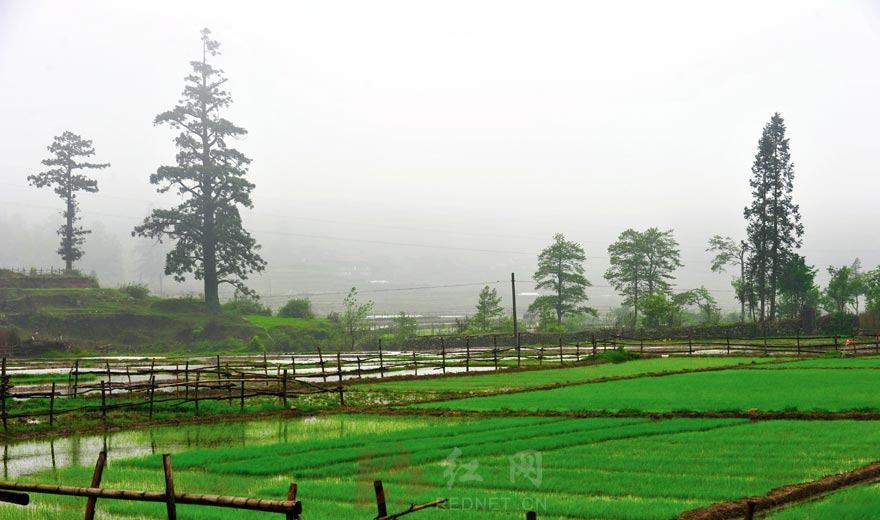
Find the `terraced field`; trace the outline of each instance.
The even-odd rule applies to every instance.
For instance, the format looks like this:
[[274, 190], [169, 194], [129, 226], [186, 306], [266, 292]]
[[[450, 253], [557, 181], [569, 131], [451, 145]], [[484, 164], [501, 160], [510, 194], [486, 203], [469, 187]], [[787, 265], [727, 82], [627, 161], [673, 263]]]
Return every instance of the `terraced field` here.
[[656, 358], [641, 359], [622, 363], [609, 363], [569, 368], [552, 369], [441, 378], [427, 378], [412, 380], [382, 382], [365, 385], [361, 388], [373, 391], [395, 391], [438, 392], [449, 393], [499, 391], [568, 384], [629, 376], [745, 365], [754, 365], [773, 362], [772, 358], [749, 358], [697, 356], [690, 357]]
[[[296, 480], [309, 518], [370, 517], [372, 479], [383, 478], [394, 510], [442, 496], [450, 499], [450, 510], [421, 512], [422, 518], [460, 518], [464, 510], [469, 518], [518, 518], [525, 507], [541, 511], [541, 518], [607, 518], [636, 519], [669, 518], [694, 507], [749, 494], [761, 494], [778, 485], [808, 480], [861, 465], [880, 456], [880, 431], [870, 423], [859, 421], [822, 422], [780, 421], [754, 423], [741, 420], [683, 419], [660, 421], [621, 419], [510, 418], [455, 420], [347, 416], [330, 419], [340, 424], [338, 433], [324, 427], [312, 438], [256, 447], [184, 451], [175, 455], [175, 484], [186, 491], [283, 498], [289, 480]], [[162, 481], [159, 456], [113, 461], [104, 475], [106, 487], [160, 490]], [[24, 518], [81, 518], [82, 500], [40, 498]], [[105, 501], [101, 507], [114, 518], [162, 516], [164, 507]], [[251, 515], [181, 506], [181, 518], [262, 518], [259, 514]], [[88, 482], [90, 469], [80, 468], [35, 476], [38, 481]], [[511, 461], [532, 460], [539, 453], [541, 474], [511, 474]], [[824, 447], [820, 456], [813, 454], [817, 445]]]
[[[756, 420], [710, 417], [711, 413], [729, 410], [821, 410], [827, 412], [880, 409], [874, 390], [880, 380], [877, 359], [840, 359], [786, 360], [698, 357], [659, 359], [536, 371], [354, 384], [351, 394], [377, 392], [385, 396], [497, 394], [410, 405], [401, 401], [390, 416], [371, 408], [368, 415], [352, 411], [289, 421], [290, 435], [264, 445], [181, 449], [174, 454], [175, 484], [179, 491], [283, 499], [290, 481], [297, 481], [306, 519], [374, 518], [373, 479], [383, 479], [392, 512], [441, 497], [449, 499], [447, 509], [419, 511], [413, 519], [522, 519], [526, 510], [535, 510], [541, 519], [670, 519], [690, 510], [848, 471], [880, 459], [880, 429], [875, 421], [826, 415], [825, 420]], [[878, 486], [859, 486], [771, 513], [773, 518], [874, 518]], [[105, 487], [162, 491], [161, 457], [157, 455], [111, 460], [102, 482]], [[81, 519], [82, 499], [35, 496], [31, 507], [0, 506], [0, 518]], [[165, 506], [99, 500], [105, 518], [161, 518]], [[180, 519], [259, 519], [267, 515], [179, 505]], [[27, 476], [29, 481], [85, 484], [90, 480], [91, 467], [74, 467]], [[554, 411], [570, 412], [627, 410], [632, 417], [585, 418], [547, 415]], [[690, 409], [703, 417], [654, 420], [647, 413]], [[475, 413], [437, 417], [420, 415], [425, 408], [441, 411], [469, 410]], [[506, 410], [516, 410], [517, 416], [494, 416]]]
[[476, 397], [415, 406], [456, 410], [492, 411], [496, 410], [573, 412], [586, 411], [621, 411], [664, 412], [687, 411], [711, 412], [759, 410], [764, 411], [844, 411], [861, 410], [880, 411], [880, 395], [876, 391], [880, 378], [880, 371], [872, 369], [848, 369], [832, 370], [813, 368], [799, 368], [790, 370], [742, 369], [652, 377], [571, 386], [555, 389], [485, 397]]

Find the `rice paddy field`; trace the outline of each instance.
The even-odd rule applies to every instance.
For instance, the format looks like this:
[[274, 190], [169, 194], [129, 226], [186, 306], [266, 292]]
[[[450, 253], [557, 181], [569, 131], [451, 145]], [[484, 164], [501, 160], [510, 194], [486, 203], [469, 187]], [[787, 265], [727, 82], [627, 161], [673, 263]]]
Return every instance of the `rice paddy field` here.
[[[856, 469], [880, 459], [880, 429], [873, 417], [849, 418], [843, 411], [880, 412], [880, 358], [813, 359], [672, 357], [551, 369], [372, 382], [353, 385], [350, 394], [381, 395], [387, 406], [356, 405], [306, 418], [270, 419], [267, 427], [248, 427], [252, 433], [238, 438], [235, 425], [211, 424], [150, 430], [150, 437], [160, 439], [135, 450], [111, 449], [102, 487], [155, 491], [163, 491], [162, 451], [173, 453], [177, 492], [283, 499], [291, 482], [297, 482], [305, 519], [376, 518], [372, 480], [383, 480], [391, 512], [404, 510], [411, 504], [447, 498], [446, 508], [413, 512], [412, 518], [521, 519], [531, 509], [542, 519], [672, 519], [690, 510]], [[768, 518], [874, 518], [880, 516], [879, 485], [862, 484], [762, 514]], [[45, 519], [81, 519], [85, 499], [34, 495], [30, 507], [0, 505], [0, 518]], [[93, 460], [80, 460], [20, 473], [16, 480], [86, 486], [91, 478]], [[98, 500], [98, 518], [165, 518], [165, 505]], [[271, 519], [282, 515], [178, 505], [178, 519]], [[813, 411], [823, 416], [759, 420], [711, 416], [716, 411]], [[628, 412], [626, 416], [576, 417], [581, 411]], [[653, 412], [689, 411], [693, 416], [655, 419]], [[142, 443], [145, 433], [121, 442]], [[182, 442], [197, 436], [211, 442]]]

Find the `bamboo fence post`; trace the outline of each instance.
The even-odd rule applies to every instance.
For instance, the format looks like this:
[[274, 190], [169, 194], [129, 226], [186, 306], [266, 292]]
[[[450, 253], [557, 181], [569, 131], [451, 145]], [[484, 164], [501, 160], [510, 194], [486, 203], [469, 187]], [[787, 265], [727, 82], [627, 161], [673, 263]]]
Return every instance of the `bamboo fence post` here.
[[418, 364], [415, 350], [413, 350], [413, 355], [414, 375], [418, 377]]
[[729, 330], [726, 334], [726, 339], [727, 355], [730, 355], [731, 348], [730, 339], [730, 335]]
[[130, 368], [127, 364], [126, 366], [126, 374], [128, 382], [128, 385], [131, 386], [132, 384], [131, 376], [130, 372]]
[[576, 362], [579, 362], [580, 358], [580, 342], [576, 342]]
[[875, 352], [878, 354], [880, 354], [880, 335], [876, 335], [875, 338], [876, 338], [875, 345]]
[[380, 366], [379, 368], [380, 378], [384, 378], [384, 366], [383, 355], [382, 342], [381, 337], [378, 342], [379, 354], [379, 362]]
[[222, 387], [225, 386], [227, 390], [227, 400], [229, 405], [232, 406], [233, 396], [233, 389], [234, 383], [231, 382], [232, 376], [227, 362], [225, 366], [225, 371], [227, 383], [224, 385], [218, 380], [218, 389], [222, 389]]
[[296, 369], [295, 354], [293, 354], [289, 357], [291, 357], [291, 363], [292, 375], [295, 379], [296, 375]]
[[835, 351], [836, 350], [839, 350], [838, 340], [838, 336], [836, 334], [833, 338]]
[[176, 520], [176, 512], [175, 495], [173, 479], [173, 472], [171, 454], [163, 454], [163, 465], [165, 481], [165, 491], [167, 515], [169, 520]]
[[466, 337], [466, 372], [469, 372], [470, 366], [470, 336]]
[[76, 398], [78, 394], [78, 389], [79, 367], [79, 359], [75, 360], [74, 376], [73, 397]]
[[498, 356], [497, 339], [497, 335], [493, 335], [493, 359], [495, 372], [499, 370]]
[[362, 368], [361, 359], [359, 355], [356, 356], [357, 370], [357, 378], [360, 379], [362, 378]]
[[220, 357], [218, 354], [216, 357], [216, 373], [218, 382], [218, 386], [221, 379], [221, 372]]
[[337, 351], [337, 362], [338, 380], [339, 396], [340, 402], [340, 406], [344, 406], [344, 398], [342, 380], [343, 382], [343, 377], [341, 359], [341, 353]]
[[559, 342], [559, 357], [560, 365], [564, 365], [563, 356], [563, 342], [561, 337], [560, 335]]
[[442, 372], [445, 376], [446, 372], [446, 358], [445, 341], [443, 337], [441, 335], [440, 341], [441, 339], [441, 364]]
[[746, 502], [746, 512], [743, 520], [753, 520], [755, 513], [757, 509], [757, 503], [751, 500]]
[[241, 414], [244, 410], [245, 392], [245, 380], [243, 374], [242, 377], [240, 381], [240, 412]]
[[112, 383], [111, 372], [109, 362], [106, 362], [107, 387], [108, 395], [112, 397]]
[[526, 512], [526, 520], [537, 520], [537, 515], [535, 511], [530, 511]]
[[376, 498], [377, 508], [377, 518], [382, 518], [387, 516], [387, 508], [383, 485], [381, 480], [374, 480], [374, 489]]
[[644, 352], [644, 335], [641, 331], [639, 334], [640, 348], [639, 352], [642, 353]]
[[[107, 456], [106, 451], [102, 450], [99, 453], [94, 470], [90, 486], [92, 488], [98, 488], [101, 482]], [[88, 497], [86, 504], [84, 518], [86, 520], [93, 520], [94, 518], [97, 497]]]
[[107, 410], [106, 408], [105, 381], [100, 381], [101, 397], [101, 405], [102, 421], [106, 423], [106, 416]]
[[800, 357], [801, 355], [800, 332], [799, 328], [796, 332], [796, 336], [797, 356]]
[[200, 372], [196, 372], [196, 377], [194, 391], [194, 403], [195, 413], [198, 417], [199, 413], [199, 396], [200, 376]]
[[544, 347], [542, 346], [540, 346], [538, 350], [538, 356], [539, 366], [541, 366], [543, 365], [543, 361]]
[[189, 396], [189, 362], [187, 359], [185, 366], [185, 374], [184, 389], [185, 397], [184, 395], [185, 400], [188, 400]]
[[8, 431], [7, 397], [7, 390], [8, 378], [4, 375], [0, 381], [0, 414], [2, 414], [2, 420], [4, 432]]
[[[297, 490], [297, 483], [291, 483], [288, 491], [287, 500], [291, 502], [296, 502]], [[285, 520], [295, 520], [299, 518], [299, 515], [294, 512], [288, 511], [285, 515]]]
[[591, 334], [592, 351], [592, 355], [595, 356], [597, 355], [597, 345], [596, 341], [595, 334]]
[[149, 418], [151, 421], [153, 417], [154, 407], [154, 403], [155, 381], [155, 376], [151, 374], [150, 378], [149, 399]]
[[285, 408], [288, 408], [288, 400], [287, 396], [288, 388], [288, 374], [287, 369], [284, 369], [282, 379], [282, 401]]
[[323, 381], [325, 384], [327, 381], [327, 377], [325, 369], [325, 365], [321, 349], [318, 345], [317, 349], [319, 357], [319, 364]]
[[51, 386], [50, 400], [49, 407], [49, 422], [50, 428], [54, 426], [54, 403], [56, 388], [56, 384], [54, 381]]
[[689, 355], [692, 355], [693, 354], [693, 350], [692, 337], [690, 333], [688, 335], [688, 349]]
[[267, 387], [269, 386], [268, 371], [268, 365], [267, 354], [265, 351], [263, 354], [264, 376], [266, 379], [266, 383], [265, 383]]
[[9, 382], [10, 378], [7, 376], [6, 361], [6, 357], [2, 357], [2, 367], [0, 367], [0, 385], [2, 385], [2, 419], [4, 431], [8, 431], [7, 395], [9, 388]]

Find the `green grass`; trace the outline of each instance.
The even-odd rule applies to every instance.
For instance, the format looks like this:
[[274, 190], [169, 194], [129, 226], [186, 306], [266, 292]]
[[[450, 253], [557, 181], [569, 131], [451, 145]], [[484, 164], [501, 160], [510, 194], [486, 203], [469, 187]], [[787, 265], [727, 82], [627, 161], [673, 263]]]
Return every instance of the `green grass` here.
[[880, 484], [866, 484], [842, 490], [817, 500], [793, 505], [772, 513], [764, 518], [776, 520], [790, 520], [794, 519], [807, 520], [833, 519], [838, 520], [857, 520], [876, 518], [880, 517]]
[[474, 410], [579, 411], [602, 410], [612, 411], [635, 410], [650, 412], [695, 411], [739, 411], [753, 409], [768, 411], [784, 411], [789, 410], [812, 411], [880, 410], [880, 395], [876, 390], [880, 377], [880, 372], [871, 369], [831, 370], [813, 369], [791, 370], [755, 370], [743, 369], [635, 379], [573, 386], [556, 389], [495, 396], [469, 398], [415, 406], [460, 410]]
[[610, 363], [564, 368], [515, 372], [506, 372], [476, 375], [371, 383], [356, 387], [371, 390], [399, 390], [423, 392], [470, 392], [493, 391], [592, 381], [597, 379], [684, 370], [768, 362], [769, 358], [678, 357], [641, 359], [618, 364]]
[[42, 339], [54, 339], [62, 336], [77, 347], [69, 355], [91, 352], [97, 344], [109, 343], [116, 346], [115, 352], [162, 352], [182, 345], [203, 347], [202, 342], [213, 341], [215, 351], [230, 351], [231, 346], [223, 344], [235, 340], [238, 348], [260, 330], [242, 318], [230, 314], [216, 315], [210, 313], [202, 302], [194, 299], [165, 299], [154, 297], [136, 299], [117, 289], [46, 288], [42, 289], [0, 289], [0, 301], [4, 302], [6, 310], [0, 325], [13, 325], [29, 334], [38, 330]]
[[322, 318], [303, 319], [275, 316], [249, 315], [244, 318], [254, 325], [265, 328], [285, 327], [295, 329], [307, 329], [328, 324], [332, 325], [330, 321]]
[[763, 366], [758, 368], [776, 369], [777, 368], [876, 368], [880, 368], [880, 357], [875, 357], [861, 357], [831, 358], [811, 358], [777, 364]]
[[[677, 420], [524, 418], [466, 419], [382, 418], [353, 416], [334, 418], [357, 426], [330, 428], [283, 443], [245, 447], [190, 450], [174, 453], [175, 485], [179, 491], [271, 498], [283, 498], [289, 481], [297, 481], [306, 518], [366, 518], [374, 514], [371, 480], [383, 479], [392, 511], [439, 497], [450, 498], [450, 510], [419, 512], [419, 519], [473, 518], [482, 519], [521, 518], [526, 507], [539, 510], [539, 518], [667, 519], [692, 508], [745, 495], [762, 494], [779, 485], [809, 480], [860, 466], [880, 456], [880, 431], [872, 423], [856, 421], [779, 421], [755, 423], [739, 420], [681, 419]], [[106, 487], [162, 490], [161, 459], [157, 456], [111, 461], [103, 479]], [[34, 495], [29, 509], [0, 506], [2, 518], [81, 518], [83, 500]], [[163, 506], [99, 500], [99, 509], [113, 518], [162, 517]], [[510, 457], [530, 449], [541, 454], [542, 477], [538, 484], [520, 475], [510, 480]], [[31, 480], [71, 484], [89, 482], [91, 468], [76, 468], [38, 474]], [[181, 518], [257, 519], [265, 515], [180, 506]], [[472, 473], [480, 479], [465, 479], [460, 464], [476, 464]], [[4, 510], [16, 512], [17, 516], [3, 515]], [[295, 430], [305, 423], [290, 423]]]

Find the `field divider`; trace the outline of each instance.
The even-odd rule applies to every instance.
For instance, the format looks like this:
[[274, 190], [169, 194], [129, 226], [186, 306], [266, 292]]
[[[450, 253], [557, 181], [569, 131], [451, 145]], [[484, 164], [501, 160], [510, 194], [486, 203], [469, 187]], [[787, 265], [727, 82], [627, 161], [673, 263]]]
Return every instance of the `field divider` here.
[[[475, 393], [461, 392], [454, 395], [444, 395], [434, 399], [430, 399], [408, 404], [427, 404], [473, 397], [489, 397], [503, 395], [507, 395], [537, 391], [551, 390], [568, 387], [637, 379], [653, 377], [662, 377], [695, 373], [735, 370], [753, 369], [757, 365], [768, 365], [792, 362], [792, 360], [770, 360], [759, 364], [737, 364], [663, 371], [657, 371], [615, 376], [605, 376], [591, 380], [556, 383], [520, 388], [513, 388], [495, 391], [490, 391]], [[524, 369], [517, 369], [516, 373], [535, 370], [540, 370], [540, 367]], [[556, 366], [552, 368], [545, 368], [544, 370], [556, 370], [564, 368], [572, 368], [571, 366], [563, 367]], [[588, 366], [611, 364], [605, 361], [601, 363], [596, 363]], [[398, 406], [387, 410], [398, 409]], [[377, 382], [377, 387], [383, 384]]]
[[391, 408], [383, 410], [377, 409], [351, 410], [344, 412], [322, 412], [326, 415], [351, 412], [367, 415], [405, 416], [482, 418], [529, 417], [592, 418], [642, 418], [652, 420], [675, 419], [744, 419], [754, 421], [785, 420], [826, 421], [849, 420], [872, 421], [880, 421], [880, 408], [876, 411], [845, 411], [835, 412], [813, 411], [689, 411], [685, 410], [679, 411], [658, 412], [626, 410], [617, 411], [601, 410], [567, 411], [549, 410], [530, 411], [526, 410], [455, 410], [436, 408]]
[[880, 480], [880, 461], [876, 461], [869, 464], [850, 471], [824, 477], [817, 480], [774, 488], [765, 495], [740, 498], [736, 500], [723, 502], [685, 512], [678, 516], [678, 520], [723, 520], [741, 518], [752, 519], [755, 514], [814, 499], [850, 486], [868, 483]]

